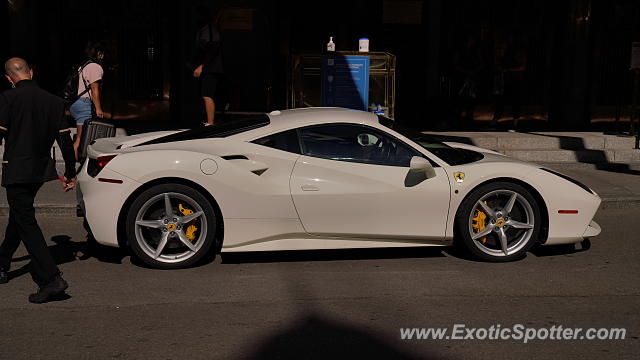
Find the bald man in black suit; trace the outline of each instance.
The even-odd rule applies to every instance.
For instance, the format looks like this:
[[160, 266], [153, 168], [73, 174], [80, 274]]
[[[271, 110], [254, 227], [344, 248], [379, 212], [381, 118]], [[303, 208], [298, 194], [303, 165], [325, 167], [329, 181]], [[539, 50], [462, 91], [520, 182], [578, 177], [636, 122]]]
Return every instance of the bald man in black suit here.
[[3, 242], [0, 248], [0, 284], [8, 281], [7, 273], [13, 256], [21, 239], [31, 257], [30, 269], [33, 280], [40, 286], [38, 292], [28, 296], [31, 303], [41, 303], [49, 301], [63, 294], [68, 286], [61, 274], [48, 248], [42, 232], [37, 223], [35, 216], [34, 199], [44, 182], [58, 179], [54, 160], [50, 157], [52, 144], [57, 141], [64, 157], [66, 169], [63, 180], [65, 192], [75, 187], [75, 158], [68, 125], [64, 117], [64, 105], [63, 100], [39, 88], [32, 78], [34, 73], [24, 59], [12, 58], [5, 63], [5, 76], [14, 88], [0, 94], [0, 135], [5, 138], [5, 150], [2, 163], [2, 186], [5, 187], [10, 210], [9, 221]]

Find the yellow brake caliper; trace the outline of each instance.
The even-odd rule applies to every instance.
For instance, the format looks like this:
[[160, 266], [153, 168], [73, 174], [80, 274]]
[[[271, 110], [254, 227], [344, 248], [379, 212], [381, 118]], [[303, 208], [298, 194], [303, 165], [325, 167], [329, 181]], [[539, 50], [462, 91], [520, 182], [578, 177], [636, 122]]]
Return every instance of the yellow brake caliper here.
[[[195, 234], [198, 229], [195, 225], [194, 226], [196, 220], [193, 220], [187, 228], [185, 232], [185, 236], [191, 241], [195, 240]], [[193, 211], [189, 209], [185, 208], [184, 208], [182, 204], [179, 204], [179, 210], [182, 214], [184, 216], [192, 215]]]
[[[482, 231], [486, 228], [486, 220], [487, 216], [484, 212], [480, 210], [476, 210], [476, 215], [472, 218], [473, 224], [472, 223], [472, 228], [478, 233]], [[480, 240], [483, 244], [487, 242], [487, 237], [485, 236], [480, 238]], [[486, 200], [484, 203], [486, 204]]]

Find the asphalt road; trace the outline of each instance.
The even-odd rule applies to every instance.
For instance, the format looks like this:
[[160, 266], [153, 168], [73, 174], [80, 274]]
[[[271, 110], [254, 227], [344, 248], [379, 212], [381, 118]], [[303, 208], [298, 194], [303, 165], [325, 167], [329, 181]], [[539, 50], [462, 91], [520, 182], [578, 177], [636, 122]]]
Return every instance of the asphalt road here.
[[[0, 359], [107, 359], [111, 358], [154, 359], [343, 359], [442, 359], [515, 359], [519, 358], [562, 359], [636, 359], [640, 349], [640, 235], [640, 209], [608, 209], [599, 212], [596, 219], [604, 229], [588, 251], [573, 251], [567, 248], [549, 248], [531, 253], [524, 260], [500, 265], [470, 261], [442, 249], [308, 252], [229, 255], [197, 268], [174, 271], [152, 270], [133, 263], [127, 254], [101, 247], [94, 257], [83, 257], [85, 235], [79, 219], [40, 218], [41, 225], [70, 285], [68, 300], [41, 305], [29, 305], [26, 296], [36, 288], [22, 268], [27, 262], [22, 248], [16, 258], [10, 283], [0, 286]], [[509, 340], [400, 340], [400, 327], [448, 327], [463, 323], [472, 328], [521, 324], [530, 327], [627, 328], [626, 340], [521, 341]], [[0, 227], [5, 227], [6, 218], [0, 218]]]

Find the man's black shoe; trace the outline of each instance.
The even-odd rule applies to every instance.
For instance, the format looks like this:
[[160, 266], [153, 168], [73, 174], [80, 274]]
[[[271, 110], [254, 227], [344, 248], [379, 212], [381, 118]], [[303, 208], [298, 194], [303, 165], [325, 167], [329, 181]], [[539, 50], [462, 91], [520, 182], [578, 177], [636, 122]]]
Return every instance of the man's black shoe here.
[[0, 269], [0, 284], [4, 284], [8, 282], [8, 274], [4, 269]]
[[39, 292], [29, 295], [29, 302], [39, 304], [47, 302], [52, 300], [58, 297], [63, 294], [68, 287], [68, 283], [60, 276], [62, 275], [57, 275], [52, 281], [45, 285], [39, 288]]

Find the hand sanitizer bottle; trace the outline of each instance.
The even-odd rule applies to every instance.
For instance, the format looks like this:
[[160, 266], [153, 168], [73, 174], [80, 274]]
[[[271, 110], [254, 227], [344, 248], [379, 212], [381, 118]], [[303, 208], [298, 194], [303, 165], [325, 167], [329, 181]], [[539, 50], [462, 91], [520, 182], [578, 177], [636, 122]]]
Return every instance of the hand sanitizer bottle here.
[[328, 43], [327, 44], [327, 51], [334, 52], [335, 50], [335, 43], [333, 41], [333, 37], [330, 37], [330, 39]]
[[369, 39], [367, 38], [360, 38], [359, 41], [359, 52], [369, 52]]

